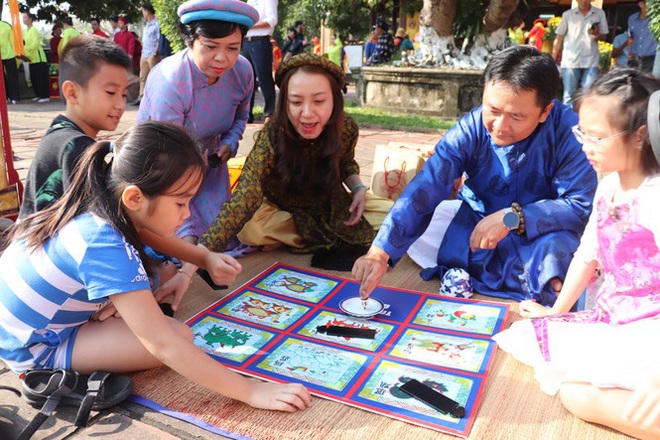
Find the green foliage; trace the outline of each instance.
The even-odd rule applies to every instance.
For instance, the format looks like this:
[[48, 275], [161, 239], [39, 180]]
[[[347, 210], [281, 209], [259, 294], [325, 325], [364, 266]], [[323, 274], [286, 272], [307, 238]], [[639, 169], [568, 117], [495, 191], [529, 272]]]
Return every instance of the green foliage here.
[[345, 106], [345, 112], [353, 118], [359, 126], [375, 126], [392, 129], [402, 129], [411, 130], [420, 129], [424, 131], [431, 130], [447, 130], [457, 121], [448, 121], [432, 116], [395, 113], [374, 109], [359, 107], [353, 107]]
[[401, 4], [403, 14], [413, 16], [416, 12], [420, 12], [423, 6], [423, 0], [407, 0], [402, 6]]
[[[368, 127], [366, 126], [415, 131], [434, 131], [447, 130], [453, 126], [456, 122], [455, 120], [447, 120], [432, 116], [394, 113], [376, 109], [360, 107], [352, 100], [346, 100], [344, 108], [345, 112], [357, 122], [359, 126]], [[257, 120], [263, 120], [263, 107], [255, 106], [253, 110], [254, 115]]]
[[357, 38], [362, 38], [369, 35], [370, 31], [370, 19], [371, 9], [366, 1], [346, 0], [325, 0], [327, 3], [327, 26], [333, 29], [341, 35], [342, 39], [347, 39], [349, 32]]
[[38, 19], [52, 23], [60, 21], [71, 13], [82, 20], [87, 21], [97, 17], [102, 20], [106, 20], [115, 15], [125, 15], [132, 22], [142, 19], [141, 12], [141, 5], [144, 0], [111, 0], [103, 1], [77, 0], [69, 0], [66, 2], [59, 2], [55, 0], [24, 0], [20, 2], [21, 10], [33, 10]]
[[465, 53], [473, 44], [477, 36], [485, 32], [484, 24], [483, 22], [486, 9], [488, 5], [488, 0], [460, 0], [453, 26], [453, 31], [455, 40], [458, 47], [461, 47], [461, 51]]
[[153, 0], [152, 4], [153, 4], [160, 27], [161, 33], [169, 40], [173, 52], [177, 52], [185, 48], [185, 45], [179, 32], [179, 18], [177, 14], [177, 10], [180, 4], [184, 3], [185, 0]]
[[647, 0], [647, 14], [649, 17], [649, 27], [656, 41], [660, 41], [660, 0]]
[[279, 22], [275, 33], [285, 37], [287, 28], [293, 25], [296, 20], [302, 20], [305, 26], [305, 33], [308, 39], [314, 36], [319, 36], [322, 22], [345, 38], [351, 33], [358, 38], [368, 34], [370, 27], [370, 18], [371, 8], [367, 0], [280, 0], [278, 7]]

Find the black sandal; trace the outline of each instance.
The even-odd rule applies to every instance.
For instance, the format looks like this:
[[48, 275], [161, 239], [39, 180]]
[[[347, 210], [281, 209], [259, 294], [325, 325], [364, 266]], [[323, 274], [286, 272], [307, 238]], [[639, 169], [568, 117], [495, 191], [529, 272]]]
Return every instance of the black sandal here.
[[22, 385], [22, 393], [25, 400], [31, 405], [36, 407], [42, 405], [40, 411], [19, 436], [19, 440], [27, 440], [36, 432], [46, 419], [52, 415], [58, 405], [79, 407], [74, 425], [83, 427], [87, 425], [90, 411], [107, 409], [120, 403], [132, 393], [132, 380], [128, 377], [101, 371], [95, 372], [90, 375], [80, 375], [76, 372], [62, 369], [56, 370], [45, 369], [47, 370], [32, 370], [26, 373]]

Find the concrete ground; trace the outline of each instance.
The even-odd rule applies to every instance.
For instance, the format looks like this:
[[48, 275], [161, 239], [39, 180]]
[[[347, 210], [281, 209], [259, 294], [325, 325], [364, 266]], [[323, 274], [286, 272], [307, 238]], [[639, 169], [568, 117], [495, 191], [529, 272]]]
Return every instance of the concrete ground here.
[[[168, 439], [172, 438], [189, 439], [217, 439], [224, 438], [182, 421], [169, 417], [137, 404], [124, 403], [112, 409], [92, 414], [88, 428], [75, 428], [74, 423], [76, 408], [59, 408], [56, 416], [48, 419], [33, 438], [38, 439], [77, 439], [101, 437], [112, 439]], [[40, 140], [54, 117], [64, 111], [64, 106], [59, 100], [46, 104], [39, 104], [24, 102], [9, 107], [9, 123], [11, 134], [11, 142], [15, 157], [15, 166], [21, 179], [24, 180]], [[361, 129], [356, 155], [364, 182], [369, 184], [371, 175], [374, 150], [376, 145], [394, 142], [424, 144], [434, 144], [440, 139], [441, 133], [417, 133], [369, 128]], [[14, 439], [38, 412], [11, 392], [0, 389], [0, 439]], [[136, 122], [137, 107], [129, 105], [117, 130], [111, 133], [103, 132], [99, 138], [114, 138]], [[253, 146], [255, 135], [262, 125], [257, 123], [248, 125], [239, 148], [239, 155], [246, 155]], [[20, 389], [20, 380], [0, 362], [0, 385]], [[354, 95], [354, 90], [350, 88], [348, 98]]]

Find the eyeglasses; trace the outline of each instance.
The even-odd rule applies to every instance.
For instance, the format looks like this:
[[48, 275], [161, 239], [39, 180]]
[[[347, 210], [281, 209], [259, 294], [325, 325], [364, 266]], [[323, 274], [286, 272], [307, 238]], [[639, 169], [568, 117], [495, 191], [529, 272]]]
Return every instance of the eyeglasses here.
[[573, 134], [579, 143], [582, 144], [588, 143], [598, 147], [603, 143], [609, 140], [614, 139], [627, 134], [631, 132], [627, 130], [611, 136], [603, 138], [586, 135], [586, 134], [582, 132], [578, 125], [576, 125], [571, 128]]

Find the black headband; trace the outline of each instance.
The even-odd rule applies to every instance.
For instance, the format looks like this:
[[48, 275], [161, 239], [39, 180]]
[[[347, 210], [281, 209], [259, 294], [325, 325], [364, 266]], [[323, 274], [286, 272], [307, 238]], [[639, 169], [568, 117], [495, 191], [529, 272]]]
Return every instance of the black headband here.
[[652, 148], [657, 161], [660, 165], [660, 90], [653, 93], [649, 98], [647, 123], [649, 136]]

